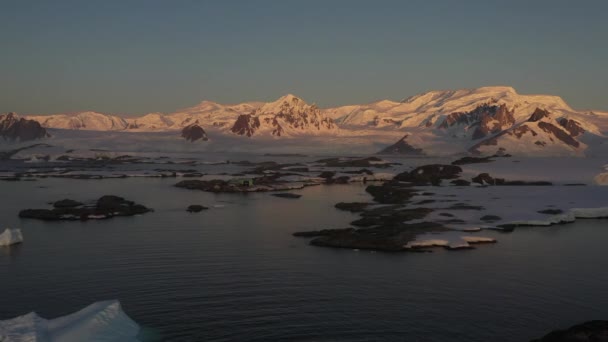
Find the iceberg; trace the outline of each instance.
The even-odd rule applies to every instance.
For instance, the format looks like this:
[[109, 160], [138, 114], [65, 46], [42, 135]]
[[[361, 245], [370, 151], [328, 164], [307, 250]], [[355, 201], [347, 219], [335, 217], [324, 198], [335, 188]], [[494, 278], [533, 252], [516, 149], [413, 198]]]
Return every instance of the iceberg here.
[[7, 342], [20, 342], [31, 341], [41, 342], [104, 341], [140, 341], [137, 337], [140, 331], [139, 325], [124, 313], [118, 300], [96, 302], [77, 312], [54, 319], [45, 319], [39, 316], [34, 312], [8, 320], [0, 321], [0, 341]]
[[20, 229], [12, 229], [6, 228], [0, 235], [0, 246], [9, 246], [15, 244], [17, 244], [23, 242], [23, 238], [22, 233]]

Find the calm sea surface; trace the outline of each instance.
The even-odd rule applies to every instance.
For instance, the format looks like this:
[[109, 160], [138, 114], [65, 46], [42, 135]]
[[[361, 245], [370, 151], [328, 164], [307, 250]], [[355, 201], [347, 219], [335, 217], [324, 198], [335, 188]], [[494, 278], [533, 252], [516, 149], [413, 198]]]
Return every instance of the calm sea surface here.
[[[556, 227], [520, 229], [510, 234], [483, 232], [500, 240], [496, 245], [479, 246], [476, 250], [453, 252], [438, 250], [430, 254], [391, 254], [309, 247], [308, 240], [290, 236], [293, 231], [344, 227], [357, 216], [332, 208], [339, 201], [367, 201], [363, 186], [317, 186], [298, 191], [303, 197], [297, 200], [276, 198], [267, 194], [213, 194], [174, 188], [175, 179], [132, 179], [82, 180], [43, 179], [31, 182], [0, 182], [0, 227], [21, 227], [26, 241], [16, 248], [0, 248], [0, 320], [34, 311], [49, 318], [73, 312], [97, 300], [120, 299], [127, 314], [143, 326], [155, 329], [167, 340], [248, 341], [490, 341], [527, 341], [554, 329], [593, 319], [608, 319], [608, 228], [605, 221], [591, 220]], [[64, 198], [90, 200], [106, 194], [119, 195], [154, 208], [155, 212], [141, 216], [100, 221], [51, 223], [17, 218], [19, 209], [46, 207], [48, 202]], [[199, 214], [189, 214], [184, 209], [191, 204], [202, 204], [212, 208]]]

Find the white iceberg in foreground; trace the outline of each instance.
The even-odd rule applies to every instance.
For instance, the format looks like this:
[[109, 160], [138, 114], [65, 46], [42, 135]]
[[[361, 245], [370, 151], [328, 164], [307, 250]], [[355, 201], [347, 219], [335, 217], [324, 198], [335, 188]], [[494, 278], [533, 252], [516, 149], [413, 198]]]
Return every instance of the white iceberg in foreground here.
[[27, 341], [46, 342], [73, 342], [88, 341], [92, 342], [99, 341], [138, 341], [137, 336], [140, 330], [140, 326], [123, 312], [119, 301], [103, 301], [94, 303], [75, 313], [49, 320], [43, 318], [32, 312], [22, 316], [0, 322], [0, 342], [23, 342]]
[[23, 242], [23, 237], [20, 229], [12, 229], [6, 228], [0, 235], [0, 246], [7, 246], [20, 243]]

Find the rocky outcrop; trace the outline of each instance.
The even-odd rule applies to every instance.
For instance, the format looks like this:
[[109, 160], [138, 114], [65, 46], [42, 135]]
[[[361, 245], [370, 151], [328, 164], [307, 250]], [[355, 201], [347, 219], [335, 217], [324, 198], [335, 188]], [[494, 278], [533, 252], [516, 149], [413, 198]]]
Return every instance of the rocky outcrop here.
[[564, 330], [557, 330], [550, 333], [541, 338], [530, 341], [533, 342], [608, 342], [608, 321], [595, 320], [576, 325]]
[[85, 205], [79, 202], [67, 199], [55, 202], [53, 209], [26, 209], [19, 212], [19, 217], [51, 221], [67, 220], [69, 221], [78, 220], [101, 219], [106, 219], [118, 216], [132, 216], [149, 212], [152, 210], [140, 204], [137, 204], [132, 201], [128, 201], [121, 197], [110, 195], [99, 197], [95, 204], [89, 205]]
[[419, 148], [415, 148], [406, 141], [408, 135], [406, 134], [405, 136], [395, 143], [385, 148], [378, 153], [379, 154], [407, 155], [418, 156], [424, 155], [423, 150]]
[[204, 129], [196, 123], [190, 125], [183, 128], [181, 136], [187, 140], [187, 141], [194, 142], [199, 140], [204, 141], [208, 141], [208, 138], [206, 133]]
[[20, 118], [15, 113], [9, 113], [0, 115], [0, 135], [4, 140], [13, 141], [27, 141], [45, 138], [50, 136], [44, 128], [37, 121]]

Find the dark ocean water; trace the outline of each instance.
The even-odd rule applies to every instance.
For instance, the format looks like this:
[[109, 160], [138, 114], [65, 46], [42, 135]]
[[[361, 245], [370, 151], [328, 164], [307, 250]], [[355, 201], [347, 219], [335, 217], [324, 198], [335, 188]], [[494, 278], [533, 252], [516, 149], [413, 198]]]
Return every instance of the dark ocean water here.
[[[291, 237], [292, 231], [344, 227], [356, 216], [332, 208], [337, 201], [366, 201], [363, 186], [317, 186], [298, 191], [303, 197], [297, 200], [276, 198], [268, 194], [218, 195], [174, 188], [175, 179], [130, 179], [96, 181], [47, 179], [31, 182], [0, 182], [0, 227], [22, 228], [26, 243], [14, 248], [0, 248], [0, 320], [35, 311], [48, 318], [70, 313], [98, 300], [119, 299], [128, 315], [143, 326], [157, 330], [165, 340], [241, 341], [527, 341], [554, 329], [593, 319], [608, 319], [607, 222], [593, 219], [556, 227], [520, 229], [510, 234], [486, 232], [482, 235], [498, 238], [499, 244], [482, 246], [472, 251], [448, 252], [440, 249], [430, 254], [391, 254], [309, 247], [308, 240]], [[117, 194], [154, 208], [155, 212], [141, 216], [100, 221], [51, 223], [18, 219], [19, 209], [46, 207], [48, 202], [64, 198], [91, 200], [105, 194]], [[184, 211], [189, 204], [205, 204], [212, 209], [195, 215]]]

